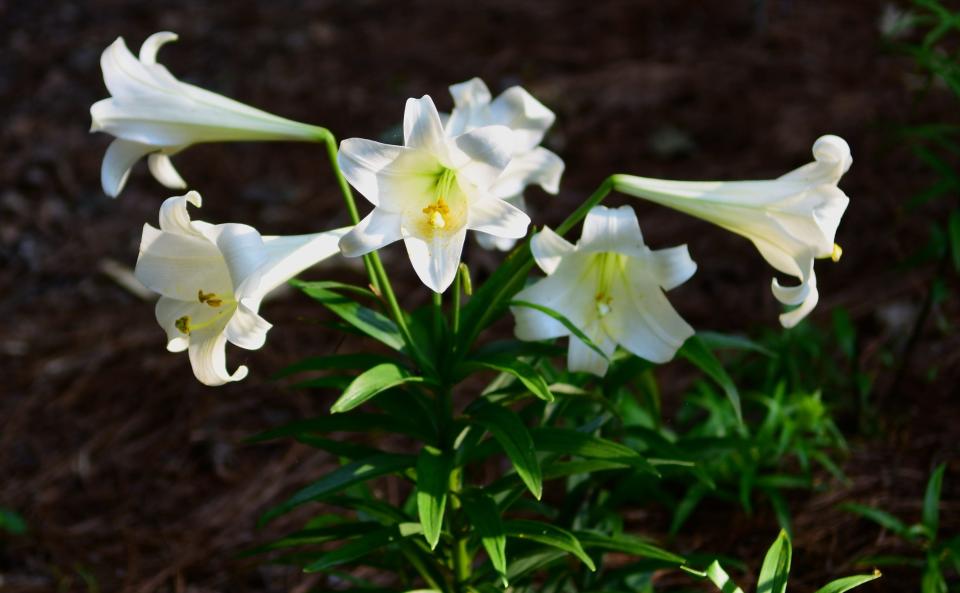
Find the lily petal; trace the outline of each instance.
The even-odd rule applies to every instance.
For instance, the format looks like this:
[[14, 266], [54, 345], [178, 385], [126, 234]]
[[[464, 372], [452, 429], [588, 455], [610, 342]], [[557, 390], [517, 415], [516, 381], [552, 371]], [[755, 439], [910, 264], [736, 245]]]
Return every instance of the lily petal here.
[[458, 177], [462, 176], [479, 188], [490, 188], [497, 180], [510, 162], [513, 151], [514, 134], [510, 129], [503, 126], [486, 126], [472, 130], [454, 138], [454, 143], [460, 154], [455, 153], [450, 156], [456, 161], [451, 164], [457, 169]]
[[422, 282], [429, 288], [435, 292], [442, 293], [448, 288], [455, 278], [459, 265], [466, 233], [465, 228], [449, 236], [438, 233], [429, 241], [413, 236], [404, 237], [404, 241], [410, 259], [415, 271]]
[[494, 236], [512, 239], [518, 239], [525, 236], [530, 222], [529, 216], [518, 208], [501, 199], [489, 198], [471, 203], [469, 209], [468, 229], [483, 232]]
[[236, 223], [227, 223], [209, 227], [204, 233], [216, 246], [225, 262], [232, 280], [232, 287], [235, 289], [243, 284], [258, 271], [267, 259], [267, 253], [261, 236], [256, 229], [247, 225]]
[[605, 375], [609, 365], [609, 358], [616, 349], [616, 343], [607, 337], [596, 326], [584, 328], [584, 332], [607, 357], [606, 359], [574, 335], [570, 337], [568, 346], [567, 365], [568, 369], [573, 372], [585, 372], [600, 376]]
[[263, 243], [268, 257], [262, 267], [262, 275], [259, 288], [261, 295], [268, 293], [306, 269], [340, 252], [339, 241], [353, 227], [345, 227], [315, 234], [291, 236], [264, 236]]
[[632, 259], [628, 265], [626, 275], [612, 284], [613, 306], [603, 325], [611, 338], [635, 355], [655, 363], [664, 363], [672, 360], [677, 351], [688, 338], [694, 334], [694, 329], [676, 312], [658, 285], [641, 280], [645, 277], [642, 261]]
[[659, 286], [666, 290], [670, 290], [682, 284], [692, 277], [697, 269], [697, 265], [692, 259], [689, 253], [688, 246], [684, 244], [676, 247], [655, 250], [651, 250], [645, 259], [652, 268], [652, 272]]
[[470, 80], [449, 86], [449, 90], [453, 99], [456, 108], [464, 108], [479, 105], [484, 105], [490, 103], [492, 96], [487, 86], [482, 79], [476, 77]]
[[595, 252], [616, 252], [630, 255], [641, 256], [646, 255], [646, 249], [635, 212], [628, 206], [622, 206], [618, 208], [608, 208], [604, 206], [597, 206], [588, 213], [583, 223], [581, 238], [577, 245], [580, 250]]
[[378, 179], [378, 174], [386, 169], [405, 151], [404, 147], [385, 144], [366, 139], [352, 138], [341, 142], [338, 154], [338, 164], [345, 178], [369, 201], [375, 206], [380, 206], [380, 183]]
[[491, 188], [491, 194], [500, 197], [507, 197], [519, 194], [528, 186], [536, 184], [541, 186], [546, 192], [553, 194], [558, 193], [560, 180], [565, 168], [564, 162], [554, 153], [542, 147], [536, 147], [532, 151], [513, 158]]
[[179, 174], [172, 163], [169, 155], [157, 152], [148, 155], [148, 168], [155, 179], [165, 186], [172, 189], [185, 189], [187, 184]]
[[237, 308], [224, 330], [227, 341], [239, 347], [250, 350], [255, 350], [260, 348], [264, 345], [268, 331], [273, 326], [257, 313], [258, 302], [253, 307], [247, 299], [242, 299], [238, 304]]
[[192, 369], [197, 379], [202, 383], [209, 386], [218, 386], [229, 382], [241, 380], [247, 376], [248, 370], [246, 366], [240, 366], [232, 374], [227, 371], [225, 350], [227, 338], [223, 327], [214, 326], [191, 333], [188, 350]]
[[345, 257], [355, 257], [360, 256], [395, 242], [403, 237], [401, 228], [402, 218], [401, 214], [387, 212], [380, 208], [375, 208], [371, 213], [342, 237], [339, 241], [339, 248]]
[[442, 123], [438, 112], [432, 99], [429, 95], [425, 95], [419, 99], [408, 98], [406, 105], [403, 124], [404, 134], [404, 143], [405, 147], [420, 149], [435, 153], [443, 152], [445, 146]]
[[161, 231], [145, 223], [134, 276], [147, 288], [164, 296], [187, 302], [197, 302], [198, 289], [219, 294], [233, 294], [233, 285], [229, 271], [215, 245], [204, 238], [190, 235]]
[[170, 32], [159, 32], [151, 35], [142, 44], [138, 55], [140, 62], [150, 65], [156, 64], [156, 56], [160, 48], [166, 43], [175, 41], [179, 38], [177, 34]]
[[788, 328], [794, 327], [812, 311], [816, 306], [819, 300], [819, 293], [817, 288], [815, 276], [811, 276], [807, 284], [808, 292], [802, 303], [796, 308], [779, 316], [779, 319], [783, 327]]
[[548, 275], [554, 274], [563, 257], [575, 251], [575, 246], [567, 241], [548, 227], [545, 227], [531, 239], [531, 252], [538, 266]]
[[545, 133], [555, 121], [555, 114], [520, 86], [514, 86], [505, 91], [490, 103], [491, 123], [504, 125], [515, 131], [517, 138], [517, 153], [530, 151], [542, 141]]
[[101, 181], [104, 192], [111, 197], [117, 197], [122, 190], [126, 183], [133, 165], [141, 158], [155, 149], [151, 146], [118, 138], [111, 142], [105, 154], [101, 170]]
[[177, 320], [186, 317], [202, 323], [210, 322], [218, 312], [194, 300], [188, 301], [162, 296], [158, 299], [155, 309], [155, 316], [158, 323], [167, 335], [167, 350], [171, 352], [181, 352], [187, 349], [189, 345], [189, 336], [176, 327]]

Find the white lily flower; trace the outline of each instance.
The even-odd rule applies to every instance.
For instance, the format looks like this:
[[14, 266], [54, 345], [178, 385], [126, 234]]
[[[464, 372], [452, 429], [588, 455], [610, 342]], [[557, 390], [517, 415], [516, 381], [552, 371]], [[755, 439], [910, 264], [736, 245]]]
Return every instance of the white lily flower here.
[[213, 225], [202, 221], [192, 221], [187, 210], [188, 203], [200, 208], [202, 198], [196, 191], [165, 200], [160, 209], [160, 229], [145, 223], [135, 274], [144, 285], [161, 295], [156, 307], [156, 318], [168, 337], [167, 349], [172, 352], [188, 351], [194, 374], [204, 384], [214, 386], [243, 379], [249, 371], [243, 365], [231, 374], [226, 368], [225, 351], [226, 341], [250, 351], [263, 345], [271, 325], [257, 313], [265, 295], [303, 270], [338, 252], [338, 242], [348, 228], [313, 234], [294, 236], [262, 236], [251, 226], [233, 223]]
[[813, 260], [828, 257], [837, 262], [843, 250], [834, 242], [836, 231], [850, 199], [836, 185], [852, 163], [849, 146], [842, 138], [825, 134], [814, 143], [812, 151], [815, 160], [776, 179], [759, 181], [703, 182], [671, 181], [623, 175], [614, 175], [614, 186], [619, 191], [655, 202], [705, 220], [749, 239], [768, 263], [778, 271], [799, 278], [800, 285], [783, 287], [775, 277], [772, 281], [772, 293], [782, 304], [800, 306], [781, 315], [780, 322], [785, 327], [792, 327], [813, 310], [819, 299]]
[[360, 256], [399, 240], [403, 240], [416, 273], [424, 284], [435, 292], [442, 292], [452, 283], [457, 271], [467, 230], [480, 231], [497, 237], [516, 239], [524, 236], [530, 220], [525, 213], [491, 193], [491, 188], [506, 168], [513, 152], [514, 135], [506, 126], [484, 126], [453, 137], [445, 134], [437, 109], [429, 96], [407, 100], [404, 118], [404, 146], [395, 146], [358, 138], [343, 140], [337, 159], [344, 176], [376, 208], [340, 241], [341, 251], [348, 257]]
[[[511, 129], [516, 137], [511, 162], [491, 188], [491, 193], [526, 212], [523, 190], [530, 185], [539, 184], [547, 193], [558, 194], [560, 179], [564, 170], [564, 163], [558, 155], [540, 146], [546, 132], [555, 120], [555, 114], [520, 86], [509, 87], [494, 100], [486, 84], [478, 77], [468, 81], [450, 86], [450, 90], [455, 106], [445, 125], [446, 135], [453, 137], [483, 126], [502, 125]], [[487, 249], [511, 250], [517, 239], [495, 237], [480, 232], [477, 236], [478, 244]]]
[[130, 52], [122, 38], [117, 38], [101, 55], [101, 64], [104, 80], [111, 97], [97, 102], [91, 107], [92, 131], [104, 131], [116, 137], [105, 154], [101, 174], [102, 187], [109, 196], [116, 197], [124, 186], [133, 165], [147, 154], [149, 169], [157, 181], [170, 188], [181, 189], [187, 186], [174, 167], [169, 157], [192, 144], [208, 142], [269, 140], [317, 140], [318, 128], [276, 116], [195, 86], [179, 81], [163, 66], [156, 62], [157, 52], [163, 44], [177, 39], [177, 35], [170, 32], [158, 32], [146, 39], [140, 48], [139, 59]]
[[636, 355], [652, 362], [668, 362], [694, 331], [671, 306], [664, 293], [688, 280], [697, 269], [685, 245], [655, 251], [644, 245], [637, 217], [632, 209], [626, 206], [614, 209], [599, 206], [592, 209], [585, 218], [580, 241], [574, 246], [547, 227], [531, 239], [531, 249], [536, 263], [548, 276], [516, 293], [515, 300], [534, 303], [558, 312], [584, 333], [604, 354], [606, 359], [571, 333], [562, 323], [538, 310], [519, 306], [510, 307], [515, 319], [515, 334], [519, 339], [531, 341], [570, 336], [568, 351], [568, 368], [572, 371], [585, 371], [601, 376], [607, 372], [609, 357], [618, 345]]

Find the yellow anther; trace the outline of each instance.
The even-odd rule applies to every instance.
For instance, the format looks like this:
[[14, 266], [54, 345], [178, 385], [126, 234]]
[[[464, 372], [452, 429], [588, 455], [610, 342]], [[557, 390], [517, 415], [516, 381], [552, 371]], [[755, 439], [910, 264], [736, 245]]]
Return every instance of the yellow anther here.
[[842, 255], [843, 251], [839, 245], [835, 243], [830, 257], [831, 257], [832, 261], [837, 262], [839, 261]]
[[223, 302], [222, 299], [217, 296], [216, 293], [205, 293], [201, 290], [198, 290], [198, 299], [200, 303], [205, 303], [210, 306], [215, 308], [221, 306]]
[[432, 227], [438, 229], [445, 228], [447, 222], [446, 217], [450, 212], [450, 208], [441, 196], [436, 203], [428, 205], [427, 207], [423, 208], [422, 212], [427, 215], [428, 224]]
[[184, 316], [179, 318], [175, 322], [175, 327], [181, 332], [185, 334], [189, 335], [191, 330], [190, 327], [190, 316]]

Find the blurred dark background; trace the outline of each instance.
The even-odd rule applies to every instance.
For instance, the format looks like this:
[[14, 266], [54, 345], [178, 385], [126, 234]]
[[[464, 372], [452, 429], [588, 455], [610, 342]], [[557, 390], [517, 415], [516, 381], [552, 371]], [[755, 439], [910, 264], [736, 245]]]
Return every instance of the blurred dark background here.
[[[844, 307], [864, 336], [863, 365], [878, 367], [878, 394], [894, 382], [876, 353], [901, 351], [933, 274], [931, 267], [899, 265], [922, 243], [939, 206], [908, 213], [903, 204], [924, 187], [928, 173], [893, 132], [906, 122], [956, 122], [956, 105], [943, 88], [917, 95], [918, 73], [909, 59], [886, 49], [880, 26], [886, 2], [865, 0], [591, 1], [303, 1], [161, 2], [0, 0], [0, 320], [0, 506], [22, 514], [29, 528], [24, 536], [0, 536], [0, 591], [303, 591], [319, 581], [282, 567], [261, 567], [236, 553], [297, 523], [256, 530], [257, 513], [324, 471], [332, 461], [295, 444], [245, 445], [244, 436], [327, 407], [330, 395], [307, 395], [271, 382], [268, 376], [301, 356], [330, 352], [338, 338], [312, 323], [325, 313], [293, 292], [264, 306], [263, 315], [274, 324], [267, 347], [254, 353], [228, 348], [228, 365], [248, 364], [249, 379], [214, 390], [195, 382], [185, 355], [168, 354], [151, 305], [114, 280], [135, 262], [142, 224], [155, 221], [161, 199], [173, 194], [152, 179], [141, 162], [118, 200], [101, 191], [98, 171], [109, 137], [89, 134], [89, 106], [107, 95], [99, 69], [99, 53], [120, 35], [134, 52], [151, 32], [171, 29], [181, 40], [162, 49], [160, 60], [179, 78], [280, 115], [330, 128], [339, 137], [381, 138], [397, 130], [405, 98], [430, 93], [442, 109], [450, 110], [448, 85], [480, 75], [495, 93], [515, 83], [525, 86], [559, 116], [545, 144], [565, 158], [567, 169], [559, 197], [528, 190], [535, 223], [556, 224], [611, 172], [689, 179], [769, 178], [809, 161], [812, 142], [823, 133], [841, 134], [853, 148], [854, 165], [840, 185], [853, 200], [838, 234], [843, 260], [817, 264], [821, 301], [809, 323], [828, 325], [833, 308]], [[937, 303], [898, 386], [883, 405], [898, 422], [849, 459], [850, 486], [796, 501], [798, 592], [849, 570], [852, 558], [875, 541], [877, 531], [829, 509], [841, 500], [883, 497], [896, 510], [916, 514], [930, 463], [951, 459], [956, 470], [960, 338], [936, 320], [958, 322], [956, 301]], [[173, 158], [184, 178], [205, 197], [198, 219], [252, 223], [266, 235], [312, 232], [348, 223], [321, 147], [295, 144], [224, 144], [193, 147]], [[688, 242], [700, 273], [670, 297], [680, 312], [698, 329], [746, 331], [777, 327], [778, 305], [769, 293], [770, 270], [748, 242], [680, 215], [634, 201], [648, 244], [658, 248]], [[777, 530], [769, 514], [751, 517], [707, 516], [687, 528], [683, 546], [757, 559]], [[384, 254], [406, 304], [425, 299], [399, 244]], [[467, 254], [480, 281], [498, 259], [471, 246]], [[362, 282], [358, 269], [339, 261], [314, 272]], [[662, 370], [667, 397], [678, 397], [685, 380], [669, 367]], [[900, 590], [892, 579], [870, 590]]]

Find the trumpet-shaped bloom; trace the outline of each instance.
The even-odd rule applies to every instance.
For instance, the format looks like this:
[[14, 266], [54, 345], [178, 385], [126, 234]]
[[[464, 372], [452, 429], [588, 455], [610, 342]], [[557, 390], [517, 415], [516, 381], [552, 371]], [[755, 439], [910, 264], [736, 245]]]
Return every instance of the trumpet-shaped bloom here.
[[403, 240], [416, 273], [425, 285], [436, 292], [442, 292], [452, 283], [458, 267], [467, 230], [480, 231], [497, 237], [516, 239], [525, 236], [529, 218], [525, 213], [492, 193], [491, 189], [507, 167], [513, 153], [514, 135], [506, 126], [484, 126], [452, 137], [446, 134], [432, 99], [426, 96], [407, 101], [404, 119], [404, 147], [355, 138], [342, 141], [337, 160], [345, 177], [376, 208], [339, 242], [345, 256], [359, 256], [399, 240]]
[[[559, 184], [564, 168], [564, 163], [558, 155], [540, 146], [545, 133], [555, 120], [556, 115], [520, 86], [513, 86], [494, 99], [485, 83], [479, 77], [451, 86], [450, 90], [455, 106], [445, 126], [446, 135], [453, 137], [480, 127], [492, 125], [503, 125], [514, 131], [515, 143], [510, 163], [491, 188], [491, 193], [526, 211], [523, 190], [530, 185], [540, 185], [544, 191], [555, 195], [559, 190]], [[479, 244], [485, 248], [507, 251], [514, 246], [516, 239], [494, 237], [485, 233], [479, 233], [477, 237]]]
[[201, 207], [201, 196], [193, 191], [185, 195], [169, 198], [161, 205], [159, 230], [145, 223], [135, 274], [144, 285], [161, 295], [156, 307], [156, 319], [167, 334], [167, 349], [172, 352], [188, 351], [194, 375], [204, 384], [214, 386], [243, 379], [249, 370], [243, 365], [231, 374], [226, 368], [225, 347], [227, 342], [248, 350], [260, 349], [271, 326], [257, 311], [265, 295], [303, 270], [336, 253], [339, 239], [348, 229], [298, 236], [262, 236], [251, 226], [232, 223], [215, 225], [190, 219], [187, 204]]
[[[536, 263], [548, 276], [522, 290], [515, 296], [516, 300], [529, 302], [554, 310], [568, 319], [608, 357], [613, 353], [617, 345], [642, 358], [659, 363], [671, 360], [684, 341], [695, 332], [671, 306], [664, 293], [688, 280], [697, 269], [685, 245], [655, 251], [645, 246], [635, 212], [627, 206], [614, 209], [598, 206], [591, 210], [585, 219], [580, 240], [575, 246], [547, 228], [532, 238], [531, 247]], [[515, 318], [515, 334], [521, 340], [539, 340], [569, 336], [568, 368], [573, 371], [584, 371], [603, 376], [608, 368], [608, 360], [570, 332], [564, 324], [540, 311], [527, 307], [515, 306], [511, 308]]]
[[133, 56], [122, 38], [116, 39], [101, 55], [101, 64], [104, 80], [111, 97], [97, 102], [91, 107], [92, 131], [104, 131], [116, 137], [105, 154], [101, 174], [104, 191], [112, 197], [117, 196], [124, 186], [132, 166], [144, 156], [148, 156], [148, 168], [158, 181], [169, 188], [182, 189], [186, 184], [174, 167], [169, 157], [192, 144], [204, 142], [265, 140], [315, 140], [320, 129], [273, 115], [176, 79], [166, 68], [156, 62], [157, 52], [163, 44], [177, 39], [177, 34], [159, 31], [146, 39], [140, 49], [139, 58]]
[[850, 199], [836, 185], [852, 163], [849, 146], [842, 138], [826, 134], [813, 144], [814, 161], [773, 180], [720, 182], [700, 182], [672, 181], [621, 175], [614, 176], [614, 185], [617, 190], [696, 216], [749, 239], [768, 263], [779, 272], [798, 278], [800, 282], [797, 286], [783, 286], [775, 277], [772, 281], [772, 293], [782, 304], [799, 306], [779, 316], [783, 327], [792, 327], [812, 311], [819, 299], [813, 260], [828, 257], [837, 262], [842, 251], [834, 241], [837, 228]]

